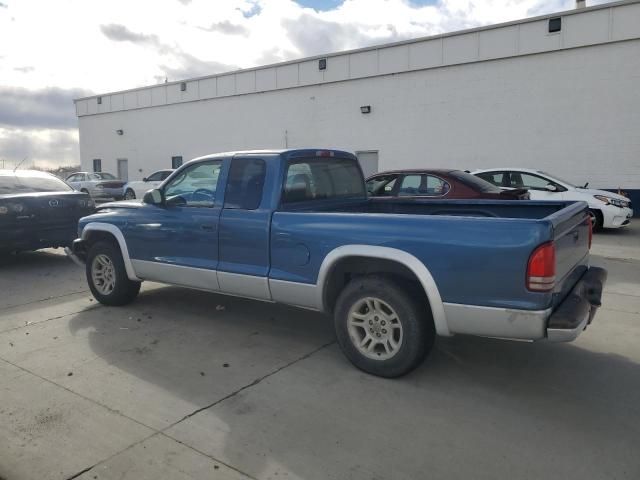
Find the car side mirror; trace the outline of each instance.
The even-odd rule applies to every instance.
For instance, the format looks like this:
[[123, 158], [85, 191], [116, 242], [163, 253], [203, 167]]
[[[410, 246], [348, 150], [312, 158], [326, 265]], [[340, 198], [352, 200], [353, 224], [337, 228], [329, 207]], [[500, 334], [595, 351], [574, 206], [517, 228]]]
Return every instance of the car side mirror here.
[[556, 186], [552, 184], [547, 184], [545, 187], [546, 190], [552, 192], [556, 192], [558, 190]]
[[162, 192], [160, 189], [151, 189], [145, 193], [143, 199], [143, 203], [153, 205], [157, 205], [159, 206], [164, 204], [164, 200]]
[[148, 178], [146, 177], [145, 177], [141, 180], [144, 182], [148, 182]]

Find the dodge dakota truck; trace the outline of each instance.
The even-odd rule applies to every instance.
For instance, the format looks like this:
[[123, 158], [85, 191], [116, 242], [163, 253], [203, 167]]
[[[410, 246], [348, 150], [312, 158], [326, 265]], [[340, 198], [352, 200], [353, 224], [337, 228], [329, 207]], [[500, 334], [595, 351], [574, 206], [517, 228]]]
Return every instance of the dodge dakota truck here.
[[523, 340], [572, 341], [590, 324], [600, 303], [606, 271], [589, 265], [591, 226], [587, 203], [483, 200], [380, 200], [367, 197], [362, 172], [355, 155], [340, 150], [302, 150], [227, 152], [198, 158], [180, 167], [157, 188], [146, 193], [142, 202], [128, 201], [100, 205], [98, 212], [79, 220], [79, 237], [66, 253], [85, 267], [88, 284], [97, 301], [107, 305], [122, 305], [134, 300], [144, 279], [152, 281], [312, 309], [333, 315], [337, 340], [346, 357], [359, 369], [379, 376], [398, 377], [417, 367], [431, 349], [436, 335], [465, 334]]

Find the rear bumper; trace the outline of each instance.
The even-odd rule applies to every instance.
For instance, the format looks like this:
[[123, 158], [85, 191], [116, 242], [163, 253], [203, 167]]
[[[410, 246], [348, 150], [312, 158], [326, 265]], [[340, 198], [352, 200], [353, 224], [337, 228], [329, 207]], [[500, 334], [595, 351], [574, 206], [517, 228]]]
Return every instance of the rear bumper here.
[[66, 223], [58, 225], [44, 225], [37, 223], [31, 225], [5, 228], [1, 233], [0, 238], [0, 250], [14, 250], [18, 251], [23, 250], [35, 250], [43, 248], [66, 246], [71, 244], [77, 233], [77, 228], [75, 223]]
[[607, 271], [601, 268], [591, 267], [582, 277], [574, 287], [571, 292], [552, 314], [547, 324], [547, 337], [550, 341], [559, 342], [568, 342], [574, 340], [591, 322], [595, 315], [597, 308], [601, 306], [602, 291], [607, 278]]
[[604, 269], [592, 267], [584, 273], [564, 300], [554, 311], [550, 308], [542, 310], [529, 310], [448, 303], [443, 304], [449, 331], [453, 333], [517, 340], [534, 341], [547, 339], [554, 342], [566, 342], [574, 340], [591, 322], [600, 303], [603, 287], [607, 275]]

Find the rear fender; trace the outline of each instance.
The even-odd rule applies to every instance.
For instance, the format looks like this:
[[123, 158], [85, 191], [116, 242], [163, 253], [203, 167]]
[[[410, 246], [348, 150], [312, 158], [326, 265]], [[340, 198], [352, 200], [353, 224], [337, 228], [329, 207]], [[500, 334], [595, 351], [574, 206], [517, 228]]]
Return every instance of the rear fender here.
[[450, 336], [451, 334], [449, 330], [442, 300], [439, 291], [431, 273], [421, 261], [407, 252], [397, 249], [388, 247], [365, 245], [345, 245], [332, 250], [325, 258], [320, 268], [317, 283], [317, 297], [316, 301], [321, 310], [326, 311], [324, 297], [326, 280], [333, 266], [342, 259], [346, 257], [369, 257], [393, 261], [403, 265], [413, 272], [420, 282], [428, 299], [433, 318], [437, 334], [441, 336]]

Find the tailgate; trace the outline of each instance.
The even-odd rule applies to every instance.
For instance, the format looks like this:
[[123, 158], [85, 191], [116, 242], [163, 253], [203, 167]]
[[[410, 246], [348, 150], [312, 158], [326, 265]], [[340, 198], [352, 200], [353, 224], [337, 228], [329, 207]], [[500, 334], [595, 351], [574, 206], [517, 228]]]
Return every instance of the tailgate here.
[[588, 268], [590, 233], [588, 207], [585, 202], [576, 202], [557, 212], [549, 217], [553, 226], [553, 240], [555, 244], [556, 262], [556, 279], [553, 298], [553, 307], [557, 306], [568, 294]]

